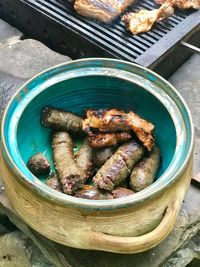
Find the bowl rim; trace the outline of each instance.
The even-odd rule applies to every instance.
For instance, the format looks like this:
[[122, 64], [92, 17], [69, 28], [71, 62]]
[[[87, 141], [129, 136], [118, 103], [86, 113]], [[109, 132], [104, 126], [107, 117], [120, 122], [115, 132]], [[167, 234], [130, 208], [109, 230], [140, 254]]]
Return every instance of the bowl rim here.
[[[1, 139], [3, 154], [7, 164], [12, 166], [11, 170], [24, 184], [44, 197], [48, 199], [57, 203], [61, 203], [65, 205], [70, 205], [75, 206], [81, 208], [101, 210], [109, 209], [122, 208], [142, 202], [147, 199], [153, 198], [159, 195], [178, 179], [184, 171], [191, 157], [193, 151], [194, 145], [194, 128], [191, 113], [185, 101], [177, 90], [167, 81], [158, 74], [146, 68], [133, 63], [122, 60], [105, 58], [88, 58], [86, 59], [80, 59], [62, 63], [49, 68], [41, 72], [34, 76], [21, 86], [12, 97], [8, 103], [3, 115], [1, 126]], [[189, 150], [184, 162], [174, 177], [167, 183], [158, 188], [152, 192], [149, 190], [143, 190], [140, 192], [131, 196], [124, 197], [123, 199], [105, 200], [92, 200], [82, 199], [67, 195], [56, 191], [50, 188], [33, 175], [35, 181], [30, 181], [22, 172], [17, 166], [13, 160], [7, 148], [5, 139], [4, 134], [4, 127], [8, 111], [12, 103], [15, 98], [24, 88], [38, 77], [55, 69], [72, 64], [84, 63], [89, 61], [89, 63], [96, 62], [97, 60], [102, 62], [104, 61], [117, 63], [121, 63], [127, 65], [131, 67], [137, 68], [147, 73], [151, 74], [166, 85], [178, 96], [180, 101], [186, 112], [189, 120], [188, 121], [190, 125], [190, 133], [191, 137]], [[149, 187], [147, 188], [151, 188], [156, 182]]]

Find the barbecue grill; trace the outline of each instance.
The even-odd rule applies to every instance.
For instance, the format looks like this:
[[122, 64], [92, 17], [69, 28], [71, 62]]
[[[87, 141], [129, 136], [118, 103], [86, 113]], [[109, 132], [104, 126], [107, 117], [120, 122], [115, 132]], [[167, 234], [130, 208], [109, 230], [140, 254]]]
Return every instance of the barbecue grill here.
[[[38, 39], [60, 53], [69, 55], [74, 59], [88, 57], [112, 57], [131, 61], [151, 69], [166, 77], [172, 74], [191, 54], [190, 50], [195, 50], [199, 52], [198, 48], [200, 45], [200, 11], [195, 11], [175, 10], [175, 14], [165, 21], [156, 23], [152, 30], [146, 33], [135, 36], [125, 30], [124, 24], [118, 18], [111, 24], [107, 25], [81, 16], [76, 13], [70, 0], [0, 0], [0, 17], [7, 21], [12, 25], [20, 29], [26, 37]], [[134, 3], [128, 10], [135, 11], [142, 9], [154, 9], [156, 5], [153, 0], [141, 0]], [[196, 49], [193, 45], [197, 46]]]

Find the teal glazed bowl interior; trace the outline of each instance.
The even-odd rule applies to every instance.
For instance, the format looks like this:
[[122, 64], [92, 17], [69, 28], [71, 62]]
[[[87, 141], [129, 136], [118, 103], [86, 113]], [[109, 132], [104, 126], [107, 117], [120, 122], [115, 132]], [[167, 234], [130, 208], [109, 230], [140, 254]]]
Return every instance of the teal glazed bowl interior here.
[[[2, 126], [2, 144], [4, 156], [11, 169], [16, 175], [16, 179], [20, 179], [46, 197], [67, 204], [82, 206], [107, 208], [127, 205], [153, 196], [163, 190], [179, 178], [187, 164], [193, 149], [193, 128], [190, 113], [184, 101], [178, 93], [171, 85], [158, 75], [140, 66], [122, 61], [110, 59], [84, 59], [56, 66], [41, 73], [29, 81], [19, 89], [10, 102], [4, 115]], [[116, 107], [128, 111], [132, 110], [151, 122], [155, 125], [155, 129], [156, 143], [160, 146], [162, 155], [162, 162], [155, 182], [150, 186], [144, 190], [136, 194], [121, 199], [109, 200], [92, 200], [80, 199], [57, 192], [45, 185], [43, 179], [38, 179], [30, 172], [26, 166], [28, 159], [34, 154], [41, 151], [50, 161], [53, 169], [51, 144], [52, 130], [43, 127], [40, 122], [40, 115], [41, 109], [45, 106], [51, 106], [73, 112], [84, 117], [84, 110], [88, 108], [109, 108]]]

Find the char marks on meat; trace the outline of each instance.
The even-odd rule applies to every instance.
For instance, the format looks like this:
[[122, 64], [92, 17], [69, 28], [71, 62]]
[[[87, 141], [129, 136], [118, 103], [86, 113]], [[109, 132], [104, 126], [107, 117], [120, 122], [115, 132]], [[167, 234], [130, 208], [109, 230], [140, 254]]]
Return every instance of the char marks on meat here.
[[73, 195], [76, 191], [77, 190], [82, 188], [84, 184], [84, 176], [83, 174], [77, 166], [75, 162], [73, 151], [73, 142], [70, 135], [66, 132], [56, 132], [53, 136], [52, 149], [53, 147], [53, 155], [54, 163], [57, 175], [62, 187], [64, 193], [71, 195]]
[[111, 191], [117, 186], [123, 183], [130, 173], [135, 163], [143, 156], [144, 152], [144, 150], [142, 146], [138, 144], [134, 141], [130, 141], [125, 143], [117, 149], [117, 150], [105, 163], [97, 172], [93, 179], [93, 181], [98, 188], [104, 189], [110, 191]]
[[174, 10], [171, 4], [167, 3], [162, 5], [159, 9], [149, 10], [141, 10], [138, 12], [132, 12], [127, 14], [122, 17], [122, 20], [125, 24], [128, 30], [134, 34], [137, 34], [147, 32], [153, 27], [154, 23], [158, 20], [162, 20], [174, 14]]
[[151, 150], [154, 144], [154, 138], [153, 134], [154, 126], [153, 124], [141, 118], [140, 116], [133, 112], [125, 113], [124, 111], [115, 109], [108, 110], [88, 110], [86, 114], [86, 118], [83, 122], [83, 130], [91, 136], [93, 129], [97, 129], [101, 132], [107, 132], [128, 131], [133, 130], [138, 138], [149, 151]]
[[83, 16], [90, 17], [106, 23], [108, 23], [115, 19], [118, 16], [129, 6], [135, 1], [133, 0], [75, 0], [75, 2], [74, 7], [77, 13]]
[[192, 8], [195, 9], [199, 9], [200, 7], [200, 0], [155, 0], [155, 1], [157, 4], [170, 3], [172, 6], [177, 7], [181, 9], [188, 9]]
[[88, 140], [90, 145], [95, 148], [100, 148], [112, 146], [116, 145], [119, 142], [124, 142], [130, 140], [132, 137], [130, 133], [126, 132], [118, 132], [116, 133], [93, 133], [89, 135]]

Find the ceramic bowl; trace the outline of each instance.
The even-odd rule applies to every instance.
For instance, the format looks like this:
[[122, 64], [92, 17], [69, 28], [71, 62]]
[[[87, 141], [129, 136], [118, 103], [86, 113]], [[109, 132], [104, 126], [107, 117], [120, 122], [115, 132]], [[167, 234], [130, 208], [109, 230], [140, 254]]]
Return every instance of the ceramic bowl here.
[[[190, 112], [185, 102], [177, 91], [165, 80], [155, 73], [140, 66], [122, 61], [110, 59], [83, 59], [56, 66], [37, 75], [18, 90], [9, 103], [3, 117], [1, 133], [1, 140], [3, 155], [3, 160], [12, 176], [12, 183], [19, 183], [26, 191], [26, 197], [31, 192], [44, 206], [46, 201], [62, 207], [65, 211], [69, 207], [74, 210], [86, 211], [92, 214], [97, 212], [104, 213], [108, 216], [110, 211], [122, 211], [122, 215], [128, 209], [139, 210], [153, 199], [166, 195], [181, 180], [185, 186], [184, 193], [180, 196], [183, 198], [190, 179], [191, 169], [190, 165], [193, 148], [193, 127]], [[27, 169], [26, 164], [31, 155], [41, 151], [50, 161], [53, 169], [51, 142], [52, 131], [43, 127], [40, 122], [40, 111], [45, 106], [51, 106], [71, 111], [83, 117], [86, 108], [107, 108], [116, 107], [127, 111], [132, 110], [153, 123], [155, 128], [156, 143], [160, 146], [162, 155], [162, 162], [155, 182], [150, 186], [142, 191], [122, 199], [108, 200], [92, 200], [80, 199], [57, 192], [45, 185], [42, 179], [37, 178]], [[101, 225], [101, 220], [94, 219], [95, 226], [82, 216], [83, 228], [87, 226], [91, 231], [96, 231], [111, 235], [128, 237], [142, 235], [156, 227], [167, 207], [168, 196], [155, 215], [155, 219], [150, 219], [149, 228], [147, 223], [135, 230], [131, 226], [123, 230], [123, 222], [118, 228], [111, 223]], [[15, 187], [9, 196], [20, 215], [35, 229], [41, 233], [41, 225], [36, 226], [36, 221], [31, 221], [32, 215], [30, 211], [22, 211], [21, 205], [16, 204], [18, 195]], [[46, 234], [42, 231], [46, 236], [61, 243], [72, 246], [82, 248], [82, 244], [68, 240], [64, 234], [66, 242], [50, 233]], [[2, 174], [6, 189], [10, 191], [7, 175]], [[117, 252], [116, 249], [108, 249], [102, 246], [93, 249], [100, 249]], [[183, 177], [189, 168], [187, 179]], [[92, 248], [90, 243], [85, 248]], [[179, 203], [179, 210], [182, 198]]]

